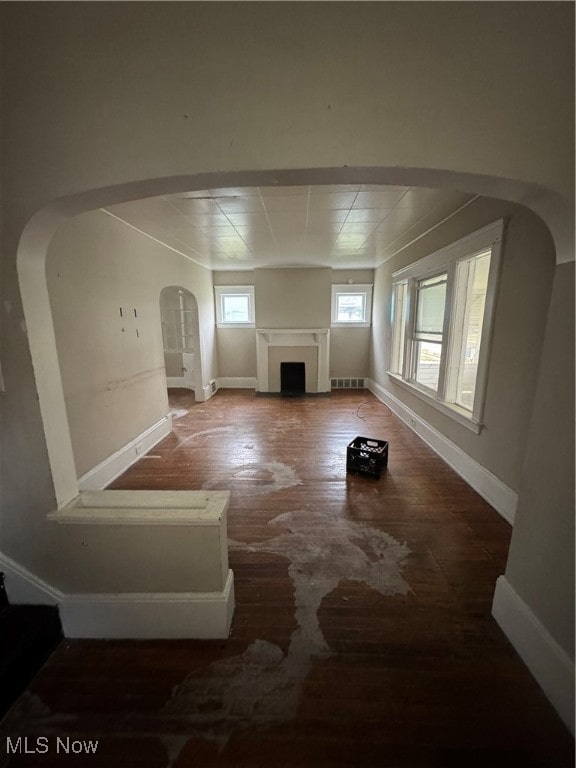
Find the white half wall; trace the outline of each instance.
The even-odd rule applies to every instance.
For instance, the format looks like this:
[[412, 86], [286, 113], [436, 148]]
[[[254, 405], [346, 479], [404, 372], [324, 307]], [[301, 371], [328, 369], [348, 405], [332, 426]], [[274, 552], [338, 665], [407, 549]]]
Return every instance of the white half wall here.
[[228, 637], [234, 609], [233, 571], [229, 570], [224, 589], [219, 592], [197, 593], [143, 594], [88, 594], [66, 595], [60, 604], [60, 614], [65, 638], [133, 639], [222, 639]]
[[49, 515], [55, 549], [68, 567], [68, 573], [61, 579], [40, 576], [0, 553], [0, 567], [5, 573], [8, 598], [12, 604], [46, 604], [58, 606], [65, 636], [79, 638], [190, 638], [203, 639], [228, 637], [234, 608], [233, 574], [228, 565], [227, 514], [230, 492], [210, 491], [83, 491], [70, 505]]
[[58, 605], [65, 638], [133, 639], [175, 639], [184, 638], [203, 639], [226, 638], [229, 633], [234, 610], [234, 595], [233, 572], [229, 568], [224, 590], [204, 593], [170, 593], [64, 594], [0, 552], [0, 568], [6, 575], [6, 589], [10, 603], [14, 605]]

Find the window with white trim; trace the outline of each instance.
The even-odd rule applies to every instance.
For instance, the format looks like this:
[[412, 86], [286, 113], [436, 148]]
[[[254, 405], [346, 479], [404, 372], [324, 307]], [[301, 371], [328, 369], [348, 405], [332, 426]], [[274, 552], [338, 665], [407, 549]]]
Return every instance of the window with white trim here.
[[254, 327], [255, 322], [254, 315], [254, 286], [215, 286], [216, 319], [218, 327]]
[[389, 374], [392, 379], [409, 388], [414, 393], [476, 432], [480, 431], [484, 403], [490, 342], [501, 254], [504, 220], [500, 220], [394, 273], [391, 312], [392, 335]]
[[332, 312], [331, 325], [336, 326], [361, 327], [368, 327], [371, 322], [372, 290], [372, 285], [366, 284], [349, 284], [345, 285], [332, 285]]

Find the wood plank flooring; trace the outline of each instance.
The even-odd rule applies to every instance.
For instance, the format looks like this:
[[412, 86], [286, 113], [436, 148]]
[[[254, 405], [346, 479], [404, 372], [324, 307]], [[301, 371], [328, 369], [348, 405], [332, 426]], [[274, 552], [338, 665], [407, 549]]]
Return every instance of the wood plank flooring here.
[[[330, 397], [266, 398], [245, 390], [224, 390], [200, 405], [185, 390], [171, 394], [175, 430], [111, 486], [120, 489], [230, 489], [231, 501], [228, 524], [231, 566], [235, 576], [236, 609], [230, 637], [227, 641], [64, 642], [0, 726], [0, 736], [49, 736], [49, 754], [5, 756], [0, 745], [1, 766], [90, 766], [189, 767], [374, 766], [386, 768], [573, 767], [575, 743], [490, 615], [495, 579], [504, 572], [511, 530], [505, 521], [382, 404], [366, 391], [335, 391]], [[390, 441], [389, 467], [379, 480], [345, 473], [346, 446], [358, 434]], [[95, 755], [57, 756], [54, 741], [58, 735], [100, 741]]]

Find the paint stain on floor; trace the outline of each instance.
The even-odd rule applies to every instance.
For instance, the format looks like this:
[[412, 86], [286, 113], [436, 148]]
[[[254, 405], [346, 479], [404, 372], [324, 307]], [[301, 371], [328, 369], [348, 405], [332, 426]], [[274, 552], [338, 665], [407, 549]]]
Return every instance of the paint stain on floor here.
[[256, 640], [240, 655], [216, 662], [201, 673], [193, 673], [177, 686], [164, 710], [165, 714], [185, 721], [191, 733], [216, 742], [222, 750], [235, 729], [258, 727], [292, 719], [296, 715], [302, 686], [315, 661], [330, 656], [332, 652], [323, 635], [318, 616], [322, 600], [344, 581], [356, 581], [384, 595], [406, 594], [410, 589], [402, 576], [402, 563], [409, 553], [408, 548], [388, 534], [361, 523], [308, 511], [294, 511], [279, 515], [268, 523], [277, 534], [257, 544], [229, 540], [230, 549], [281, 555], [290, 560], [289, 573], [294, 586], [296, 629], [292, 634], [287, 654], [279, 646], [262, 639]]
[[[343, 582], [357, 582], [386, 596], [405, 595], [411, 590], [402, 575], [403, 562], [409, 554], [408, 547], [388, 534], [365, 523], [308, 509], [299, 509], [280, 514], [268, 522], [269, 538], [255, 542], [229, 541], [229, 549], [284, 557], [289, 561], [288, 572], [293, 585], [296, 628], [290, 637], [287, 651], [264, 638], [255, 639], [241, 654], [220, 660], [189, 674], [173, 689], [170, 697], [159, 713], [164, 723], [164, 734], [158, 734], [166, 751], [169, 767], [177, 764], [190, 740], [195, 738], [214, 744], [216, 749], [223, 751], [233, 733], [250, 728], [260, 729], [291, 720], [297, 715], [302, 688], [315, 663], [330, 656], [333, 652], [323, 634], [319, 614], [323, 600]], [[204, 489], [219, 489], [241, 485], [256, 496], [303, 484], [293, 468], [280, 462], [244, 463], [204, 484]], [[48, 730], [65, 722], [68, 729], [73, 732], [75, 718], [55, 714], [44, 708], [41, 700], [27, 701], [36, 711], [36, 723]], [[230, 433], [234, 428], [224, 427], [200, 431], [185, 439], [208, 439]]]
[[302, 480], [297, 475], [293, 468], [280, 462], [267, 462], [265, 463], [249, 463], [237, 466], [231, 471], [227, 471], [203, 484], [202, 489], [207, 490], [229, 488], [233, 491], [239, 484], [243, 487], [249, 486], [251, 492], [255, 495], [265, 494], [302, 484]]
[[173, 418], [178, 419], [184, 417], [190, 412], [186, 409], [175, 409], [171, 411], [170, 410], [170, 414]]

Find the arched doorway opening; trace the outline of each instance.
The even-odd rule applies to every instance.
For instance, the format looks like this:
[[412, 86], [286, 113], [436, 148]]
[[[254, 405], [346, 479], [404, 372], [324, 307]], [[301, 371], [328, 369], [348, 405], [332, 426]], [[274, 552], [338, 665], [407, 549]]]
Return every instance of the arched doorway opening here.
[[58, 200], [38, 211], [26, 225], [19, 243], [17, 259], [19, 279], [29, 342], [57, 505], [62, 507], [78, 495], [78, 484], [63, 391], [45, 272], [45, 264], [48, 247], [57, 230], [75, 215], [104, 206], [163, 194], [222, 187], [333, 184], [348, 184], [352, 183], [436, 187], [496, 197], [522, 204], [536, 212], [547, 224], [554, 238], [558, 263], [573, 259], [571, 213], [564, 200], [554, 193], [537, 185], [521, 181], [443, 170], [392, 167], [332, 168], [231, 172], [222, 172], [154, 179], [94, 190]]

